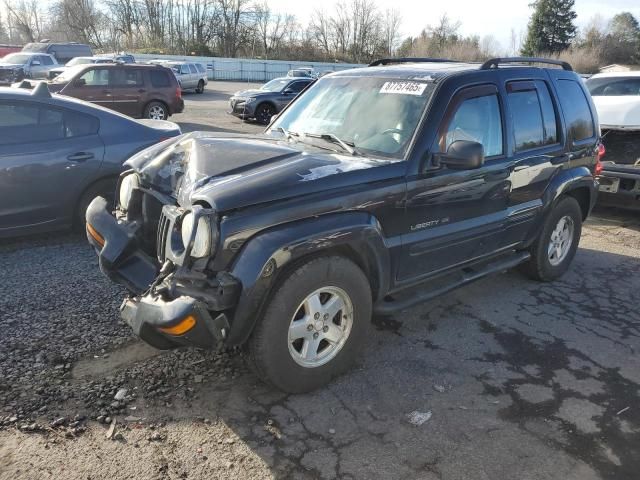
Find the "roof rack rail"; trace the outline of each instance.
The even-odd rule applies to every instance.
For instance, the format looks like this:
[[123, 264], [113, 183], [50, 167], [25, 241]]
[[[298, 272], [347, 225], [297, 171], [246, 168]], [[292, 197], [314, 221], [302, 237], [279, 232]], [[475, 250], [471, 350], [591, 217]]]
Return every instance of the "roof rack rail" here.
[[480, 68], [482, 70], [487, 70], [493, 68], [498, 68], [500, 64], [511, 63], [538, 63], [555, 65], [560, 66], [565, 70], [569, 71], [573, 71], [572, 67], [569, 63], [564, 61], [537, 57], [507, 57], [503, 58], [492, 58], [483, 63]]
[[446, 63], [450, 62], [453, 63], [457, 63], [455, 60], [438, 58], [401, 57], [399, 58], [385, 58], [376, 60], [372, 62], [368, 66], [370, 67], [402, 63]]

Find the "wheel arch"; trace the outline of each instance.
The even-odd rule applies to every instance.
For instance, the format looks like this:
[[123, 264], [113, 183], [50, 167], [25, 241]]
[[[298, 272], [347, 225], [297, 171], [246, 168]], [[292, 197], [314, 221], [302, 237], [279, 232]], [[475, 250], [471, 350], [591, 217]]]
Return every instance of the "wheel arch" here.
[[334, 256], [341, 256], [354, 262], [368, 278], [372, 292], [373, 302], [388, 290], [390, 266], [390, 256], [379, 225], [375, 218], [365, 213], [354, 212], [337, 214], [297, 223], [295, 226], [285, 225], [252, 238], [239, 254], [230, 273], [240, 281], [243, 286], [227, 340], [228, 345], [244, 344], [261, 315], [271, 295], [291, 272], [314, 258]]
[[[83, 189], [80, 192], [76, 197], [72, 208], [73, 216], [73, 224], [77, 226], [78, 220], [80, 217], [80, 211], [81, 205], [85, 195], [97, 186], [101, 182], [113, 181], [114, 187], [117, 183], [120, 174], [114, 173], [109, 173], [96, 178], [92, 181]], [[115, 188], [114, 189], [114, 196], [115, 194]]]

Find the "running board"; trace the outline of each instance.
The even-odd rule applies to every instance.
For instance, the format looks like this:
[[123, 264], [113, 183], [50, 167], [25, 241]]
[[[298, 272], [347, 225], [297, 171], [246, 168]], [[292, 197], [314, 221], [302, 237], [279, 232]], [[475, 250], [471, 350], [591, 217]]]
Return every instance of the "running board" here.
[[[479, 266], [465, 268], [460, 271], [458, 277], [451, 282], [431, 290], [417, 290], [412, 294], [406, 298], [399, 300], [383, 300], [377, 303], [374, 307], [374, 314], [379, 315], [390, 315], [394, 313], [411, 307], [417, 304], [422, 303], [461, 287], [469, 284], [486, 276], [504, 271], [512, 268], [526, 261], [530, 258], [530, 252], [517, 252], [510, 255]], [[413, 287], [412, 290], [420, 287]], [[402, 291], [400, 295], [405, 294]]]

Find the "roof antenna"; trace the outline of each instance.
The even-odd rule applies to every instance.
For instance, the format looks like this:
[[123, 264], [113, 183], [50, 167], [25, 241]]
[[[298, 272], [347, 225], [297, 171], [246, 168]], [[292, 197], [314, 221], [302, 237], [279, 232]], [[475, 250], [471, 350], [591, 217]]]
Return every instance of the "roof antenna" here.
[[50, 92], [46, 83], [44, 82], [39, 82], [33, 90], [31, 94], [32, 96], [42, 98], [52, 98]]

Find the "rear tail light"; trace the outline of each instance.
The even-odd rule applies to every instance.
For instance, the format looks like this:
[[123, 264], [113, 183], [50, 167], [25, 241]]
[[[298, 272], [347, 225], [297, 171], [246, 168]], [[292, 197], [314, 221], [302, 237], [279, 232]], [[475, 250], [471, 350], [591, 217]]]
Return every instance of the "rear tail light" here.
[[181, 94], [181, 89], [179, 85], [176, 90], [176, 98], [180, 99], [182, 95]]
[[603, 170], [603, 165], [601, 161], [601, 160], [604, 156], [606, 152], [606, 150], [605, 146], [601, 143], [599, 143], [597, 148], [596, 157], [596, 162], [594, 170], [594, 175], [597, 176], [601, 175], [601, 174]]

